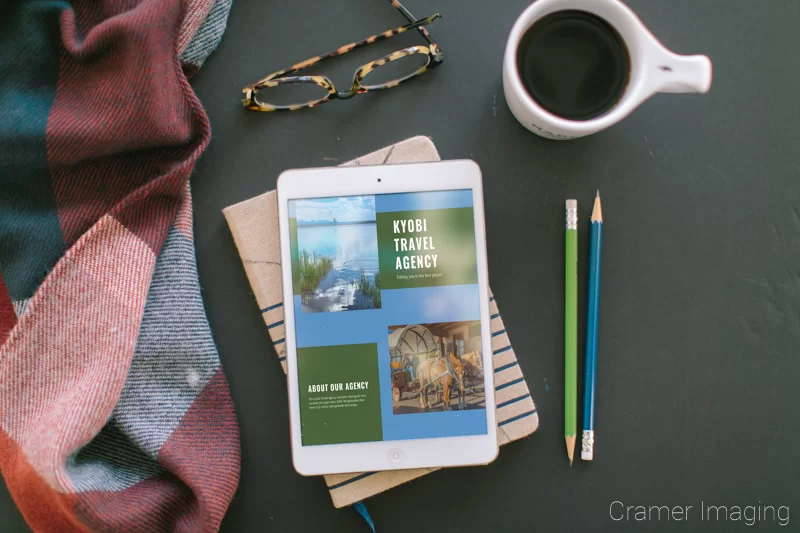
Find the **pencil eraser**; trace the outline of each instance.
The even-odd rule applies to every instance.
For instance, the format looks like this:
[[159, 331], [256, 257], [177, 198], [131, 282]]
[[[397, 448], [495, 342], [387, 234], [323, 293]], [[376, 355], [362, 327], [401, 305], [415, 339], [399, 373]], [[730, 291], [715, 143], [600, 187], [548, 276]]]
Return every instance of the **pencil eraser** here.
[[585, 461], [592, 461], [593, 459], [593, 451], [582, 451], [581, 454], [581, 459]]
[[571, 199], [570, 200], [566, 200], [566, 209], [577, 209], [578, 204], [576, 199]]

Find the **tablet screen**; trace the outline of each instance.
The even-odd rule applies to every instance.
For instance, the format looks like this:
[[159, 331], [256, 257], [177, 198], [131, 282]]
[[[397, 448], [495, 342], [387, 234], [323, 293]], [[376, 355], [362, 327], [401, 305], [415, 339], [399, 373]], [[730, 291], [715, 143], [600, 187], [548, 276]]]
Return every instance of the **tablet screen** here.
[[457, 190], [288, 200], [288, 204], [302, 445], [306, 446], [349, 443], [481, 435], [487, 432], [482, 361], [479, 291], [472, 190]]

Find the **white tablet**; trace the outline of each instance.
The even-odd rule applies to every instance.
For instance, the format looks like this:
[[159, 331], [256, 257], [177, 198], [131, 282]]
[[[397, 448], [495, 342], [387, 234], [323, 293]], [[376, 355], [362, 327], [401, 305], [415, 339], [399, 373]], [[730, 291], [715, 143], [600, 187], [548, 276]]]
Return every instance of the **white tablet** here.
[[292, 452], [295, 469], [305, 475], [485, 464], [494, 460], [498, 452], [496, 426], [482, 189], [480, 169], [472, 160], [434, 163], [309, 169], [285, 171], [278, 180], [278, 191]]

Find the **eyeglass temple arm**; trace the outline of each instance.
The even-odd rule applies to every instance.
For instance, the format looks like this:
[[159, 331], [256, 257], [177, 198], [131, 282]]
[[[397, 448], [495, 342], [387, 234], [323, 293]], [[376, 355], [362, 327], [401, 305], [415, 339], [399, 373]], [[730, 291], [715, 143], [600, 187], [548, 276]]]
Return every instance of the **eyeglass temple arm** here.
[[[412, 23], [418, 20], [397, 0], [388, 0], [407, 20]], [[433, 40], [431, 35], [426, 28], [422, 27], [417, 27], [419, 31], [429, 44], [433, 45], [437, 44]]]
[[280, 71], [273, 73], [252, 85], [251, 88], [257, 88], [266, 81], [292, 74], [306, 68], [323, 60], [341, 55], [356, 49], [378, 41], [384, 40], [404, 32], [414, 29], [424, 29], [421, 27], [430, 24], [437, 19], [441, 18], [441, 14], [437, 13], [424, 19], [416, 20], [411, 24], [383, 32], [382, 34], [374, 35], [360, 41], [343, 46], [335, 50], [323, 55], [311, 58]]

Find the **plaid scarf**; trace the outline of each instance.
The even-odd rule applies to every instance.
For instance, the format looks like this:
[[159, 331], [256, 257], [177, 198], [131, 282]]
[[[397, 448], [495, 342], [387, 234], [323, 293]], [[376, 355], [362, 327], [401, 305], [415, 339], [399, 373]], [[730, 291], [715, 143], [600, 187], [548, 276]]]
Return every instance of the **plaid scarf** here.
[[0, 401], [0, 469], [12, 496], [34, 531], [79, 532], [216, 531], [236, 489], [240, 467], [239, 431], [230, 395], [204, 311], [197, 279], [188, 178], [210, 138], [209, 120], [185, 77], [200, 67], [223, 33], [231, 0], [7, 0], [0, 8]]

